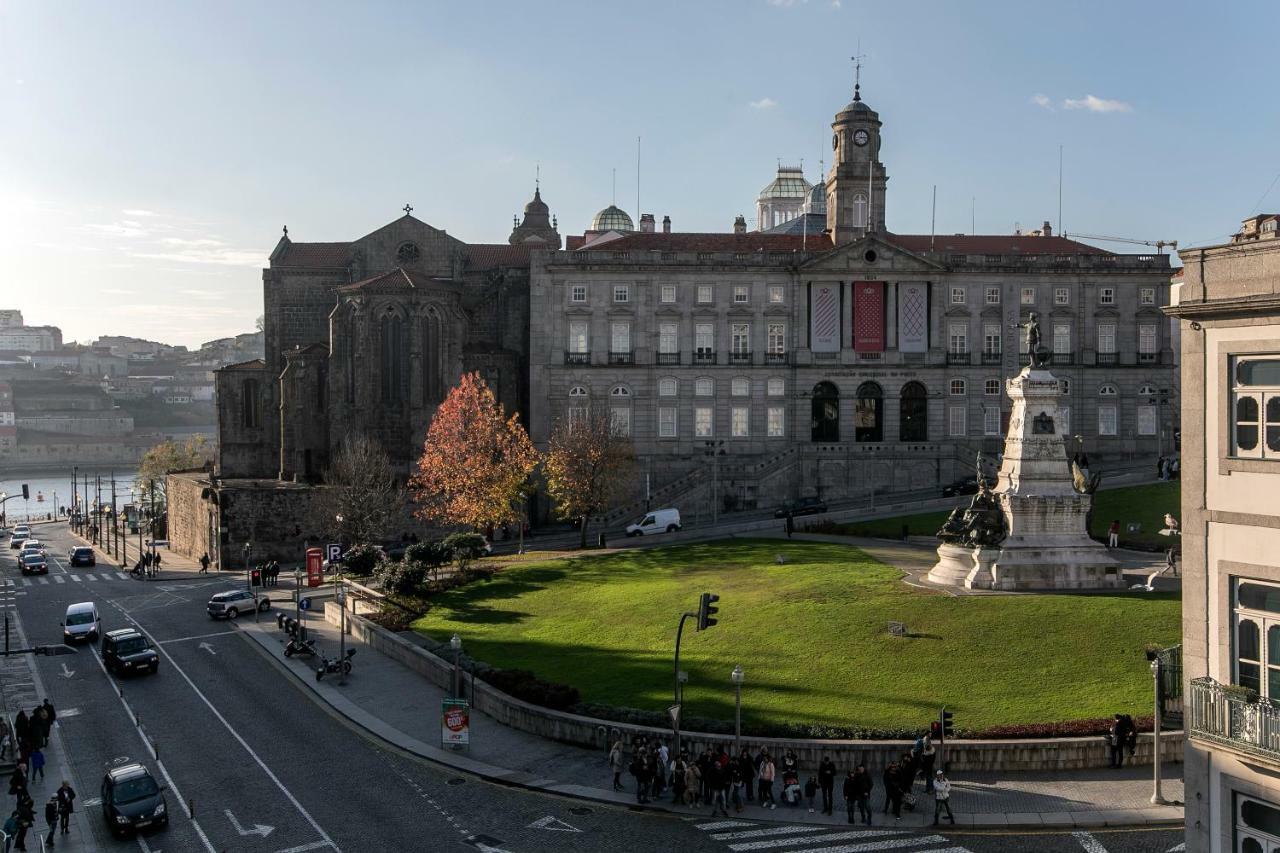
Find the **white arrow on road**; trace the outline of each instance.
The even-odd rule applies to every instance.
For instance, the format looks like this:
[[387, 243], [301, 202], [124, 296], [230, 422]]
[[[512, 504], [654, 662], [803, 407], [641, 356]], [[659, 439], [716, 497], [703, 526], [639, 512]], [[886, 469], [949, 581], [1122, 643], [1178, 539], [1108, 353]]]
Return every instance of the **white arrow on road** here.
[[1183, 853], [1186, 848], [1185, 842], [1183, 842], [1170, 848], [1166, 853]]
[[61, 676], [68, 679], [72, 678], [75, 674], [73, 670], [70, 670], [64, 661], [62, 664], [62, 671]]
[[559, 819], [552, 816], [546, 816], [530, 824], [528, 828], [535, 828], [553, 831], [574, 832], [581, 832], [578, 828], [574, 827]]
[[224, 813], [240, 836], [255, 835], [259, 835], [265, 839], [274, 829], [274, 827], [259, 824], [255, 824], [252, 828], [247, 829], [243, 827], [231, 811], [228, 808]]
[[492, 846], [476, 839], [486, 836], [471, 836], [466, 839], [467, 843], [472, 844], [481, 853], [512, 853], [504, 848]]
[[1072, 834], [1075, 839], [1079, 842], [1086, 853], [1108, 853], [1105, 847], [1095, 838], [1088, 832], [1079, 831]]
[[212, 656], [217, 654], [212, 645], [207, 642], [202, 642], [199, 644], [199, 648], [208, 651]]

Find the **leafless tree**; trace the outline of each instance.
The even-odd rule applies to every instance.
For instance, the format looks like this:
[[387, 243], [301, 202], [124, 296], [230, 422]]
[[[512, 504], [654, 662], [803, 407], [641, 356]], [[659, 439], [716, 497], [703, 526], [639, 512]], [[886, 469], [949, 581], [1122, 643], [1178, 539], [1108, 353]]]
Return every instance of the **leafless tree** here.
[[337, 530], [343, 541], [350, 544], [377, 543], [385, 534], [392, 521], [402, 510], [406, 501], [405, 490], [387, 455], [376, 442], [364, 435], [347, 436], [326, 471], [324, 497], [319, 503], [322, 518], [317, 520], [323, 530]]

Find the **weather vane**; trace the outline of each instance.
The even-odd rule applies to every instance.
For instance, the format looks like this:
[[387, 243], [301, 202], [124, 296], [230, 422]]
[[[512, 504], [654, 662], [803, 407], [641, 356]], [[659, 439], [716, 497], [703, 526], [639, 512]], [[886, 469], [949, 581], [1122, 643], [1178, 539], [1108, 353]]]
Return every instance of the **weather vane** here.
[[855, 64], [855, 76], [854, 101], [860, 100], [860, 77], [861, 61], [866, 55], [861, 53], [859, 40], [858, 45], [858, 51], [851, 59]]

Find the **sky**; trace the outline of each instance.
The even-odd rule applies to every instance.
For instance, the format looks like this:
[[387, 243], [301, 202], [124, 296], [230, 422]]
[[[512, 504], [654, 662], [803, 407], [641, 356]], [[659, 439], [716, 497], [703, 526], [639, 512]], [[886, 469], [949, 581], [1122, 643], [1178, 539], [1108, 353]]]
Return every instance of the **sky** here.
[[[246, 2], [5, 0], [0, 18], [0, 308], [22, 308], [27, 324], [58, 324], [69, 341], [121, 333], [188, 345], [249, 330], [262, 310], [261, 271], [285, 224], [296, 241], [353, 240], [398, 217], [406, 203], [419, 218], [467, 242], [505, 242], [540, 173], [543, 195], [565, 234], [582, 233], [596, 211], [614, 201], [636, 216], [638, 136], [640, 212], [671, 216], [676, 231], [729, 231], [737, 213], [753, 219], [755, 197], [782, 163], [802, 164], [811, 182], [829, 156], [830, 122], [852, 94], [853, 54], [862, 53], [862, 97], [881, 114], [889, 230], [928, 234], [933, 186], [937, 187], [937, 232], [1006, 233], [1058, 219], [1058, 154], [1063, 149], [1062, 222], [1067, 232], [1199, 244], [1222, 241], [1252, 212], [1280, 210], [1274, 142], [1280, 135], [1280, 100], [1270, 92], [1275, 10], [1263, 3], [1107, 2], [1070, 3], [819, 0], [702, 0], [627, 2]], [[1114, 251], [1149, 251], [1138, 245], [1098, 243]]]

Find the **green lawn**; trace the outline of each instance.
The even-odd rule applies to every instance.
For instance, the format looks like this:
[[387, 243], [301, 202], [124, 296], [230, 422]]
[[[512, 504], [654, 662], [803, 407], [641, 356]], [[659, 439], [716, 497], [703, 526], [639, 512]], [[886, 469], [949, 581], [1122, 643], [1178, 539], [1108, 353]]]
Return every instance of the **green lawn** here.
[[[745, 720], [876, 727], [923, 726], [943, 703], [954, 709], [959, 727], [971, 730], [993, 725], [1098, 718], [1120, 711], [1142, 714], [1149, 704], [1150, 676], [1143, 652], [1146, 643], [1172, 644], [1179, 636], [1180, 603], [1176, 595], [1135, 593], [956, 597], [913, 589], [899, 583], [899, 572], [844, 544], [735, 540], [724, 542], [629, 551], [511, 567], [494, 578], [445, 593], [414, 627], [438, 639], [459, 633], [470, 655], [501, 667], [530, 669], [542, 678], [578, 686], [585, 701], [660, 711], [671, 703], [671, 653], [679, 613], [695, 608], [700, 591], [720, 593], [720, 624], [703, 633], [686, 629], [682, 667], [689, 672], [685, 714], [730, 719], [734, 708], [729, 671], [740, 663], [746, 672], [743, 702]], [[894, 639], [886, 631], [887, 620], [904, 621], [914, 636]]]

